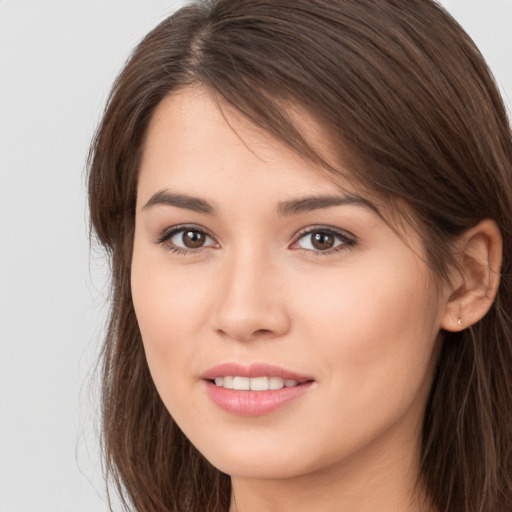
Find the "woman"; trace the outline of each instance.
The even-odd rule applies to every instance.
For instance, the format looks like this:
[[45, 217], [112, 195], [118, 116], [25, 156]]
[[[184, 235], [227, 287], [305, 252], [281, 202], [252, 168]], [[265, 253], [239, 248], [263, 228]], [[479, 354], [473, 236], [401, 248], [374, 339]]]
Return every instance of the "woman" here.
[[504, 511], [512, 508], [511, 270], [512, 143], [505, 109], [483, 60], [465, 33], [436, 3], [423, 0], [294, 0], [218, 0], [183, 8], [153, 30], [136, 49], [116, 83], [91, 151], [89, 184], [92, 227], [112, 258], [113, 305], [103, 353], [103, 421], [106, 468], [126, 501], [138, 511], [389, 511]]

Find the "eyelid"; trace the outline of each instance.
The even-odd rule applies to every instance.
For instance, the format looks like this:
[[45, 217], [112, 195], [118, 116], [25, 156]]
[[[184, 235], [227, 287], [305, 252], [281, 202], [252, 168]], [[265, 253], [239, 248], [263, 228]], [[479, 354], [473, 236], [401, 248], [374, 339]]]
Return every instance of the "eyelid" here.
[[[215, 237], [203, 226], [195, 224], [178, 224], [164, 229], [156, 238], [155, 243], [164, 246], [167, 250], [181, 254], [198, 253], [207, 248], [215, 247], [214, 248], [219, 247], [219, 244]], [[177, 234], [181, 232], [188, 231], [196, 231], [204, 234], [214, 242], [214, 245], [207, 245], [196, 248], [196, 249], [181, 247], [171, 243], [170, 240]]]
[[[293, 237], [293, 241], [288, 248], [295, 250], [300, 250], [311, 254], [328, 255], [353, 246], [357, 243], [356, 237], [351, 233], [345, 230], [326, 225], [314, 225], [300, 229]], [[167, 228], [160, 233], [154, 242], [163, 246], [169, 251], [181, 254], [196, 254], [208, 248], [219, 248], [220, 245], [213, 234], [203, 226], [195, 224], [179, 224]], [[327, 233], [332, 235], [343, 242], [333, 247], [325, 250], [306, 249], [298, 246], [300, 240], [308, 235], [319, 232]], [[187, 230], [196, 231], [204, 234], [213, 241], [213, 245], [205, 245], [194, 249], [178, 246], [169, 241], [177, 234]]]
[[[327, 255], [355, 246], [357, 243], [357, 239], [355, 235], [345, 230], [325, 225], [312, 225], [314, 226], [309, 226], [300, 230], [294, 235], [292, 244], [290, 245], [290, 249], [301, 250], [308, 253], [323, 255]], [[306, 249], [299, 247], [295, 247], [302, 238], [308, 235], [319, 232], [328, 233], [342, 240], [343, 243], [330, 249], [322, 251], [323, 250]]]

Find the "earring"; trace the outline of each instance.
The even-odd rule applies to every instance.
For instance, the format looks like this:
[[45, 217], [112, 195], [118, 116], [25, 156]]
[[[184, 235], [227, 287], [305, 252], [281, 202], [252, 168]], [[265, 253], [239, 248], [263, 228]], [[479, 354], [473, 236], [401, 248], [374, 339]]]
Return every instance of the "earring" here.
[[462, 326], [462, 319], [459, 317], [457, 321], [457, 325], [460, 326]]

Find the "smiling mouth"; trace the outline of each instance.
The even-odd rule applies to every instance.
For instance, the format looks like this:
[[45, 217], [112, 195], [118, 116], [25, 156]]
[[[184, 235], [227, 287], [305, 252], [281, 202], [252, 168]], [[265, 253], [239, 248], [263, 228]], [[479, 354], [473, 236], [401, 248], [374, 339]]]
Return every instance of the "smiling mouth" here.
[[278, 390], [284, 388], [295, 387], [301, 384], [299, 381], [291, 379], [285, 379], [273, 376], [271, 377], [264, 376], [256, 377], [230, 376], [220, 376], [210, 381], [218, 387], [242, 391], [261, 391]]
[[273, 365], [258, 363], [247, 365], [227, 362], [209, 369], [201, 375], [201, 380], [206, 384], [205, 389], [209, 397], [215, 404], [228, 413], [248, 417], [262, 416], [271, 413], [291, 402], [298, 400], [310, 391], [315, 381], [310, 377]]

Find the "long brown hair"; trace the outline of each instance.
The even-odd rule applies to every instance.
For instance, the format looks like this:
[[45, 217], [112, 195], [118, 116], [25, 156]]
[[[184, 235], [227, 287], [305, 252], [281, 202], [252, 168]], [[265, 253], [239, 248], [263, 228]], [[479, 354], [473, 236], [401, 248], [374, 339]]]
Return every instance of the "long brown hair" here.
[[151, 380], [132, 303], [130, 277], [138, 167], [148, 124], [160, 100], [179, 89], [198, 82], [234, 107], [245, 116], [307, 157], [321, 160], [300, 133], [285, 106], [299, 105], [320, 121], [339, 143], [352, 174], [361, 184], [383, 198], [409, 205], [434, 273], [442, 280], [453, 263], [452, 240], [485, 218], [493, 219], [501, 229], [504, 245], [501, 285], [491, 310], [481, 321], [459, 333], [445, 333], [435, 379], [427, 406], [422, 437], [421, 482], [433, 507], [441, 512], [502, 512], [512, 510], [512, 140], [505, 109], [490, 73], [476, 47], [456, 22], [436, 2], [425, 0], [211, 0], [182, 8], [148, 34], [135, 50], [115, 84], [90, 152], [89, 201], [93, 229], [112, 259], [112, 307], [103, 352], [103, 444], [107, 473], [126, 502], [140, 512], [228, 511], [230, 495], [230, 478], [213, 468], [183, 435], [162, 403]]

